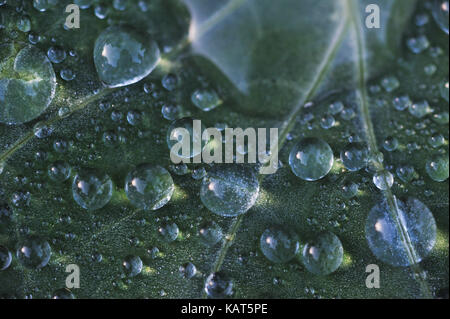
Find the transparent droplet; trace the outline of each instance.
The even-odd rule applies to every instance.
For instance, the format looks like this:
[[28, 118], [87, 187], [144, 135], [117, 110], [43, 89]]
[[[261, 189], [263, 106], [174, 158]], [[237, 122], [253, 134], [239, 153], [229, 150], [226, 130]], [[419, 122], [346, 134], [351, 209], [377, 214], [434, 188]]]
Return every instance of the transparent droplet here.
[[356, 196], [358, 192], [359, 188], [358, 184], [357, 184], [353, 182], [346, 182], [342, 187], [342, 193], [344, 198], [350, 199]]
[[303, 247], [302, 260], [307, 270], [314, 274], [323, 276], [335, 272], [341, 264], [343, 259], [343, 249], [342, 244], [338, 237], [332, 233], [328, 232], [319, 234], [315, 239], [310, 241]]
[[0, 71], [0, 123], [15, 124], [21, 124], [32, 120], [36, 118], [44, 112], [53, 99], [56, 86], [56, 77], [52, 65], [46, 56], [40, 51], [34, 47], [28, 46], [21, 50], [14, 59], [5, 60], [5, 66], [6, 70], [10, 69], [14, 76], [10, 77], [3, 74], [3, 70]]
[[402, 182], [408, 183], [412, 181], [416, 176], [416, 172], [413, 166], [405, 165], [403, 166], [401, 166], [396, 169], [396, 173], [400, 180], [404, 181]]
[[419, 54], [429, 48], [430, 44], [428, 39], [425, 35], [421, 35], [421, 36], [415, 38], [411, 38], [407, 40], [407, 45], [411, 52], [416, 53], [414, 54]]
[[152, 40], [150, 36], [141, 34], [133, 30], [123, 27], [118, 27], [114, 26], [108, 28], [101, 33], [95, 42], [94, 55], [95, 66], [100, 79], [109, 87], [119, 87], [129, 85], [138, 82], [150, 74], [158, 64], [160, 59], [160, 52], [156, 42]]
[[168, 242], [172, 242], [176, 240], [178, 237], [180, 232], [179, 229], [178, 225], [174, 223], [167, 223], [157, 229], [160, 235], [164, 240]]
[[92, 4], [93, 0], [76, 0], [73, 2], [81, 8], [81, 9], [85, 9], [89, 8]]
[[330, 112], [332, 115], [336, 115], [342, 112], [344, 108], [344, 104], [342, 102], [338, 101], [339, 102], [335, 102], [331, 104], [330, 104], [329, 108]]
[[61, 63], [66, 59], [67, 55], [66, 51], [62, 48], [57, 46], [53, 46], [48, 49], [47, 54], [48, 57], [51, 62], [57, 64]]
[[202, 168], [197, 168], [192, 171], [192, 178], [196, 180], [200, 180], [204, 178], [205, 177], [207, 173], [205, 168], [201, 167]]
[[289, 163], [294, 174], [300, 178], [307, 181], [316, 181], [326, 176], [330, 171], [334, 162], [333, 152], [329, 144], [322, 140], [317, 138], [306, 138], [297, 143], [290, 152]]
[[255, 203], [259, 193], [259, 182], [255, 171], [251, 168], [240, 165], [217, 165], [208, 171], [207, 176], [203, 179], [200, 191], [200, 197], [204, 205], [212, 212], [218, 215], [228, 217], [232, 217], [246, 213]]
[[162, 83], [161, 83], [164, 88], [169, 91], [172, 91], [176, 89], [178, 85], [178, 77], [174, 74], [169, 73], [162, 78]]
[[[409, 242], [412, 249], [412, 254], [416, 255], [413, 259], [417, 263], [427, 256], [434, 246], [436, 241], [436, 224], [433, 216], [429, 209], [423, 203], [414, 198], [410, 198], [405, 202], [395, 199], [398, 215], [398, 219], [394, 219], [391, 209], [385, 200], [379, 203], [371, 209], [366, 222], [366, 237], [370, 248], [375, 256], [384, 262], [394, 266], [408, 266], [412, 265], [411, 255], [406, 248], [405, 242]], [[398, 223], [401, 223], [402, 232], [399, 231]]]
[[194, 105], [203, 111], [207, 112], [212, 110], [219, 106], [222, 102], [217, 94], [214, 90], [197, 90], [192, 94], [191, 99]]
[[39, 11], [43, 12], [53, 7], [57, 4], [58, 0], [33, 0], [33, 7]]
[[207, 222], [200, 227], [199, 234], [202, 243], [208, 246], [213, 246], [220, 242], [222, 240], [223, 236], [223, 231], [222, 229], [217, 223], [213, 222]]
[[17, 22], [17, 27], [20, 31], [25, 32], [25, 33], [30, 31], [31, 29], [31, 22], [29, 17], [27, 16], [21, 16]]
[[16, 256], [19, 262], [26, 267], [33, 269], [37, 269], [45, 267], [48, 263], [50, 259], [51, 255], [51, 248], [48, 242], [36, 236], [29, 236], [19, 242], [17, 251]]
[[449, 177], [449, 158], [447, 154], [443, 155], [439, 154], [433, 156], [427, 161], [426, 166], [426, 171], [430, 178], [435, 181], [437, 182], [441, 182], [446, 181]]
[[43, 139], [49, 137], [53, 132], [53, 127], [50, 126], [43, 122], [37, 122], [33, 129], [35, 137], [39, 139]]
[[113, 184], [109, 176], [106, 174], [93, 169], [82, 169], [74, 178], [72, 186], [72, 191], [75, 202], [83, 208], [91, 211], [103, 208], [111, 200], [113, 189]]
[[162, 106], [161, 112], [164, 118], [171, 121], [175, 120], [180, 117], [180, 109], [178, 106], [170, 104], [166, 104]]
[[196, 274], [197, 273], [197, 269], [195, 265], [193, 263], [189, 262], [190, 263], [185, 264], [179, 268], [180, 273], [183, 278], [189, 279], [193, 278]]
[[447, 81], [445, 81], [441, 83], [440, 88], [441, 97], [448, 102], [449, 102], [449, 82]]
[[373, 182], [378, 189], [382, 190], [386, 190], [392, 187], [394, 182], [394, 178], [393, 174], [386, 170], [381, 170], [383, 171], [376, 172], [373, 177]]
[[340, 154], [340, 157], [346, 169], [350, 171], [358, 171], [367, 166], [369, 156], [369, 152], [367, 146], [362, 143], [351, 143], [344, 147]]
[[445, 143], [445, 139], [443, 135], [438, 133], [436, 134], [434, 134], [428, 138], [428, 143], [434, 148], [438, 148], [444, 145]]
[[6, 270], [10, 265], [12, 260], [12, 256], [10, 251], [5, 247], [0, 245], [0, 271]]
[[63, 161], [58, 161], [49, 166], [48, 170], [48, 174], [49, 178], [57, 182], [63, 182], [70, 178], [71, 172], [71, 168], [69, 164]]
[[125, 192], [132, 205], [144, 210], [156, 210], [167, 204], [171, 198], [174, 191], [174, 185], [173, 180], [169, 172], [165, 168], [148, 164], [142, 164], [131, 171], [127, 176], [125, 182]]
[[436, 22], [439, 26], [445, 33], [449, 34], [449, 10], [450, 6], [448, 0], [433, 0], [432, 9], [433, 16]]
[[412, 102], [409, 96], [405, 95], [403, 96], [395, 97], [393, 101], [393, 104], [396, 110], [397, 109], [398, 111], [402, 111], [408, 108], [412, 105]]
[[397, 138], [390, 136], [384, 140], [383, 145], [384, 149], [389, 152], [395, 151], [398, 147], [399, 143], [397, 139]]
[[63, 80], [67, 81], [71, 81], [75, 79], [76, 75], [71, 69], [63, 69], [60, 71], [60, 75]]
[[399, 88], [400, 84], [399, 80], [395, 77], [394, 76], [391, 76], [384, 78], [381, 83], [386, 92], [392, 92]]
[[297, 236], [294, 233], [285, 231], [277, 227], [272, 227], [265, 230], [260, 239], [260, 246], [261, 250], [266, 257], [266, 258], [275, 263], [284, 263], [288, 262], [294, 258], [297, 253], [299, 249], [299, 244]]
[[129, 277], [134, 277], [140, 274], [142, 270], [143, 266], [143, 263], [140, 257], [130, 255], [126, 257], [122, 263], [123, 270], [125, 274]]
[[409, 107], [409, 110], [410, 114], [417, 118], [422, 118], [424, 117], [431, 112], [431, 108], [428, 102], [429, 101], [424, 100], [413, 104]]
[[334, 117], [330, 114], [326, 114], [321, 120], [321, 127], [325, 129], [329, 129], [333, 127], [335, 125], [336, 121]]
[[209, 275], [206, 280], [204, 289], [206, 293], [209, 298], [217, 299], [221, 299], [229, 297], [233, 294], [233, 283], [231, 279], [227, 275], [222, 272], [217, 272]]
[[75, 297], [73, 293], [67, 288], [57, 289], [53, 294], [52, 299], [75, 299]]
[[[173, 122], [169, 127], [167, 132], [166, 139], [169, 149], [173, 152], [177, 152], [173, 155], [175, 155], [180, 159], [185, 159], [192, 158], [199, 155], [203, 150], [206, 144], [206, 143], [202, 138], [202, 133], [206, 128], [200, 121], [196, 121], [191, 118], [183, 118]], [[183, 145], [186, 144], [185, 147], [174, 149], [174, 145]]]

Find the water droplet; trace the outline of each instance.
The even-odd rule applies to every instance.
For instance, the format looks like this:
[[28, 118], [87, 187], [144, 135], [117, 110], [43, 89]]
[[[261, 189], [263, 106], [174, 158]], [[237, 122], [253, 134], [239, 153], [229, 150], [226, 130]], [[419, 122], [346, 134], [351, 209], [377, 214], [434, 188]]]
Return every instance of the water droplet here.
[[429, 105], [428, 101], [424, 100], [413, 104], [409, 107], [409, 110], [410, 114], [417, 118], [422, 118], [424, 117], [432, 111]]
[[395, 77], [393, 76], [389, 76], [391, 77], [387, 77], [382, 80], [381, 84], [386, 91], [387, 92], [392, 92], [399, 88], [400, 84], [399, 80]]
[[414, 54], [419, 54], [429, 48], [430, 44], [428, 38], [424, 35], [422, 35], [416, 38], [411, 38], [407, 40], [407, 45], [411, 52], [416, 53]]
[[65, 118], [69, 116], [71, 111], [70, 107], [66, 106], [61, 107], [58, 111], [58, 116], [61, 118]]
[[50, 259], [51, 255], [51, 248], [48, 242], [36, 236], [29, 236], [20, 242], [17, 249], [16, 256], [19, 262], [23, 265], [28, 268], [35, 269], [39, 269], [45, 267], [48, 263]]
[[302, 255], [302, 260], [307, 270], [316, 275], [327, 275], [337, 270], [341, 264], [343, 259], [343, 249], [342, 244], [338, 237], [332, 233], [328, 232], [325, 232], [316, 237], [314, 240], [308, 242], [304, 247]]
[[142, 164], [130, 172], [127, 176], [125, 182], [125, 192], [132, 205], [144, 210], [156, 210], [167, 204], [171, 198], [174, 191], [174, 185], [173, 180], [169, 172], [165, 168], [148, 164]]
[[[182, 159], [192, 158], [198, 155], [202, 152], [204, 147], [206, 143], [202, 138], [202, 132], [206, 129], [204, 125], [199, 121], [197, 121], [198, 125], [198, 129], [194, 129], [195, 124], [194, 123], [195, 120], [191, 118], [183, 118], [173, 122], [169, 127], [167, 132], [166, 139], [169, 149], [172, 151], [173, 146], [179, 143], [185, 143], [187, 147], [189, 144], [189, 151], [186, 155], [181, 152], [188, 149], [184, 147], [178, 149], [177, 156]], [[184, 139], [188, 139], [185, 142]]]
[[41, 12], [43, 12], [49, 9], [50, 9], [56, 5], [58, 0], [33, 0], [33, 7]]
[[45, 123], [43, 122], [37, 122], [33, 129], [35, 137], [39, 139], [43, 139], [49, 137], [53, 132], [53, 128]]
[[142, 270], [143, 267], [143, 263], [140, 257], [136, 256], [132, 256], [130, 255], [126, 257], [122, 263], [123, 270], [125, 274], [129, 277], [134, 277], [140, 274]]
[[193, 104], [201, 110], [207, 112], [212, 110], [219, 106], [222, 102], [217, 94], [214, 90], [197, 90], [192, 94], [191, 99], [193, 103]]
[[10, 265], [12, 260], [12, 256], [10, 251], [5, 247], [0, 245], [0, 271], [6, 270]]
[[179, 228], [177, 224], [173, 223], [166, 223], [157, 230], [164, 240], [168, 242], [172, 242], [176, 240], [178, 238], [179, 234]]
[[66, 51], [62, 48], [57, 46], [55, 47], [50, 47], [47, 52], [47, 55], [49, 59], [52, 63], [58, 64], [63, 62], [66, 59], [67, 55]]
[[162, 106], [161, 112], [164, 118], [168, 120], [172, 121], [178, 118], [179, 118], [180, 113], [180, 109], [178, 106], [170, 104], [166, 104]]
[[450, 8], [448, 0], [433, 0], [432, 9], [433, 16], [436, 22], [442, 30], [448, 34], [449, 34], [449, 8]]
[[71, 168], [69, 164], [63, 161], [58, 161], [49, 166], [48, 170], [48, 174], [49, 178], [57, 182], [63, 182], [69, 179], [71, 172]]
[[95, 15], [97, 18], [102, 20], [106, 18], [108, 13], [108, 7], [101, 5], [97, 5], [94, 10]]
[[196, 275], [197, 271], [196, 266], [190, 262], [182, 266], [180, 266], [179, 270], [182, 277], [187, 279], [191, 279], [192, 278]]
[[[394, 266], [409, 266], [412, 264], [407, 252], [403, 238], [391, 214], [389, 206], [386, 201], [382, 201], [372, 208], [368, 216], [366, 223], [366, 237], [370, 248], [375, 256], [384, 262]], [[398, 216], [406, 235], [413, 248], [415, 256], [416, 262], [420, 262], [432, 249], [436, 240], [436, 224], [433, 215], [425, 205], [417, 199], [410, 198], [405, 202], [396, 200]]]
[[199, 232], [199, 236], [203, 244], [207, 245], [208, 246], [213, 246], [215, 245], [222, 240], [223, 236], [223, 231], [222, 229], [217, 223], [213, 222], [207, 222], [201, 226]]
[[76, 78], [76, 74], [70, 69], [63, 69], [60, 71], [60, 75], [63, 80], [67, 81], [71, 81], [75, 79]]
[[429, 137], [428, 141], [430, 145], [434, 148], [438, 148], [445, 144], [445, 139], [443, 135], [438, 133], [436, 133]]
[[290, 152], [289, 163], [294, 174], [300, 178], [307, 181], [316, 181], [326, 176], [330, 171], [334, 162], [333, 152], [329, 144], [322, 140], [317, 138], [306, 138], [297, 143]]
[[415, 170], [413, 166], [405, 165], [404, 166], [398, 167], [396, 171], [397, 176], [404, 182], [407, 183], [411, 182], [416, 176], [416, 174]]
[[350, 199], [356, 196], [358, 192], [359, 188], [358, 184], [357, 184], [353, 182], [346, 182], [342, 187], [342, 193], [344, 198]]
[[204, 205], [211, 211], [216, 214], [221, 216], [232, 217], [246, 213], [255, 203], [259, 193], [259, 182], [256, 174], [253, 169], [246, 166], [238, 165], [216, 165], [208, 172], [207, 176], [203, 179], [200, 191], [200, 197]]
[[362, 143], [351, 143], [346, 146], [340, 153], [340, 157], [346, 169], [350, 171], [358, 171], [366, 167], [367, 163], [368, 163], [369, 153], [368, 149], [366, 145]]
[[66, 288], [56, 290], [53, 294], [52, 299], [75, 299], [75, 297], [73, 293], [68, 289]]
[[29, 17], [27, 16], [23, 16], [19, 18], [17, 22], [17, 28], [21, 31], [25, 33], [30, 31], [31, 29], [31, 22]]
[[75, 0], [74, 3], [80, 7], [82, 9], [88, 9], [92, 4], [93, 0]]
[[205, 168], [201, 167], [202, 168], [197, 168], [192, 171], [192, 178], [196, 180], [200, 180], [204, 178], [206, 175], [207, 174]]
[[96, 41], [94, 51], [94, 61], [100, 79], [109, 87], [119, 87], [129, 85], [138, 82], [150, 74], [158, 64], [160, 59], [160, 52], [156, 42], [152, 40], [150, 36], [142, 35], [128, 28], [112, 26], [108, 28], [101, 33]]
[[119, 11], [125, 11], [126, 9], [127, 4], [127, 0], [113, 0], [113, 5], [114, 9], [118, 10]]
[[162, 79], [162, 85], [166, 90], [171, 91], [175, 90], [177, 88], [178, 84], [178, 77], [174, 74], [166, 74]]
[[233, 293], [233, 283], [231, 279], [227, 275], [222, 272], [217, 272], [209, 275], [206, 280], [204, 289], [208, 297], [216, 299], [222, 299], [231, 296]]
[[91, 211], [103, 208], [111, 200], [113, 189], [113, 184], [109, 176], [106, 174], [93, 169], [82, 169], [74, 178], [72, 186], [73, 197], [77, 204], [83, 208]]
[[340, 113], [344, 110], [344, 104], [342, 102], [338, 101], [338, 102], [333, 103], [329, 105], [329, 109], [331, 114], [334, 115], [336, 115]]
[[261, 250], [266, 257], [271, 261], [275, 263], [284, 263], [288, 262], [294, 258], [297, 253], [299, 249], [299, 244], [297, 236], [293, 233], [284, 231], [276, 227], [272, 227], [265, 230], [260, 239], [260, 246]]
[[321, 120], [321, 124], [320, 122], [322, 128], [326, 129], [330, 129], [331, 128], [335, 125], [336, 121], [334, 117], [330, 114], [326, 114]]
[[448, 81], [444, 81], [440, 86], [440, 89], [441, 97], [448, 102], [449, 102], [449, 83]]
[[17, 55], [11, 68], [17, 78], [4, 77], [1, 73], [0, 84], [0, 123], [15, 124], [19, 124], [27, 122], [36, 118], [44, 112], [53, 99], [56, 86], [56, 77], [52, 65], [45, 55], [36, 48], [29, 46], [21, 50]]
[[433, 156], [427, 161], [426, 166], [426, 171], [430, 178], [435, 181], [438, 182], [442, 182], [448, 179], [449, 177], [449, 159], [448, 155], [443, 155], [439, 154]]
[[384, 149], [389, 152], [395, 151], [398, 147], [399, 143], [397, 139], [397, 138], [390, 136], [384, 140], [383, 145]]
[[373, 182], [378, 189], [382, 190], [386, 190], [392, 187], [394, 182], [394, 178], [393, 174], [386, 170], [382, 170], [374, 174], [373, 178]]
[[402, 111], [412, 106], [412, 102], [409, 96], [405, 95], [403, 96], [395, 97], [393, 101], [393, 104], [396, 110], [397, 109], [398, 111]]

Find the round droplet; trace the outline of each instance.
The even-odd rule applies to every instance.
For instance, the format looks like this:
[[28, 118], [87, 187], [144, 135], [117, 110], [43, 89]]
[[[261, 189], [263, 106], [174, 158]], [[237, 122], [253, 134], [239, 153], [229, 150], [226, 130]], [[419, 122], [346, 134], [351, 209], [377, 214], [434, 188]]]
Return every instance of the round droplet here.
[[73, 197], [77, 204], [83, 208], [91, 211], [103, 208], [111, 200], [113, 189], [113, 183], [108, 175], [92, 169], [83, 169], [74, 178], [72, 186]]
[[46, 11], [46, 10], [50, 9], [56, 5], [58, 0], [33, 0], [33, 4], [34, 8], [42, 12]]
[[10, 265], [12, 260], [12, 256], [10, 251], [5, 247], [0, 245], [0, 271], [6, 270]]
[[196, 275], [197, 271], [197, 269], [195, 265], [190, 262], [182, 266], [180, 266], [179, 270], [182, 277], [187, 279], [191, 279], [192, 278]]
[[200, 193], [200, 197], [204, 205], [212, 212], [218, 215], [228, 217], [232, 217], [246, 213], [255, 203], [259, 193], [259, 182], [256, 174], [254, 170], [246, 166], [238, 165], [217, 165], [212, 168], [202, 182]]
[[393, 174], [386, 170], [382, 170], [374, 174], [373, 178], [373, 182], [378, 189], [382, 190], [386, 190], [392, 187], [394, 182], [394, 178]]
[[401, 166], [396, 169], [396, 173], [400, 180], [404, 181], [402, 182], [408, 183], [412, 181], [416, 176], [416, 173], [414, 167], [409, 165], [403, 165], [405, 166]]
[[346, 182], [342, 187], [342, 193], [344, 198], [350, 199], [354, 197], [358, 194], [359, 187], [358, 184], [357, 184], [353, 182]]
[[[366, 224], [366, 237], [370, 248], [375, 256], [384, 262], [394, 266], [411, 266], [413, 262], [418, 263], [427, 256], [434, 246], [436, 241], [436, 224], [433, 216], [429, 209], [420, 201], [411, 197], [405, 202], [396, 199], [396, 210], [398, 214], [398, 218], [393, 218], [394, 214], [385, 200], [373, 207], [368, 216]], [[401, 223], [401, 227], [397, 224], [396, 220]], [[409, 242], [407, 250], [405, 242]], [[402, 233], [398, 229], [403, 229]]]
[[302, 255], [302, 260], [307, 270], [316, 275], [327, 275], [332, 273], [338, 269], [342, 262], [343, 258], [343, 249], [342, 244], [338, 237], [332, 233], [328, 232], [325, 232], [316, 237], [315, 239], [307, 243], [304, 247]]
[[48, 171], [48, 176], [53, 180], [57, 182], [63, 182], [67, 180], [70, 176], [71, 172], [71, 168], [69, 164], [63, 161], [58, 161], [49, 166]]
[[399, 143], [397, 139], [397, 138], [390, 136], [384, 140], [383, 145], [384, 149], [389, 152], [395, 151], [398, 147]]
[[449, 177], [449, 159], [448, 155], [442, 155], [438, 154], [440, 155], [435, 155], [431, 157], [432, 158], [428, 160], [426, 164], [426, 171], [430, 177], [432, 179], [437, 182], [441, 182], [446, 181]]
[[424, 100], [413, 104], [409, 107], [409, 110], [410, 114], [419, 119], [424, 117], [432, 111], [428, 101]]
[[50, 259], [51, 255], [51, 248], [48, 242], [38, 237], [34, 236], [31, 236], [26, 238], [19, 243], [16, 255], [17, 258], [21, 264], [28, 268], [35, 269], [39, 269], [45, 267], [48, 263]]
[[56, 290], [53, 294], [52, 299], [75, 299], [75, 297], [73, 293], [68, 289], [66, 288]]
[[56, 77], [52, 65], [46, 56], [40, 51], [34, 47], [29, 46], [21, 50], [13, 60], [10, 56], [4, 58], [6, 70], [11, 69], [11, 73], [3, 74], [3, 68], [0, 72], [0, 123], [15, 124], [21, 124], [32, 120], [36, 118], [44, 112], [53, 99], [56, 86]]
[[53, 46], [48, 49], [47, 54], [48, 57], [51, 62], [57, 64], [61, 63], [66, 59], [67, 55], [66, 51], [62, 48], [57, 46]]
[[432, 9], [433, 16], [436, 22], [439, 26], [445, 33], [449, 34], [449, 8], [450, 10], [449, 1], [447, 0], [433, 0]]
[[209, 275], [206, 280], [204, 289], [208, 297], [215, 299], [220, 299], [228, 297], [233, 294], [233, 283], [231, 279], [227, 275], [222, 272], [217, 272]]
[[180, 159], [185, 159], [192, 158], [199, 155], [203, 150], [206, 144], [206, 143], [202, 138], [202, 134], [205, 129], [204, 125], [202, 125], [201, 121], [195, 120], [191, 118], [183, 118], [172, 122], [167, 131], [166, 139], [169, 149]]
[[93, 0], [74, 0], [74, 3], [78, 5], [81, 9], [85, 9], [89, 8], [92, 4]]
[[174, 185], [173, 180], [169, 172], [165, 168], [148, 164], [142, 164], [130, 172], [127, 176], [125, 182], [125, 191], [130, 202], [137, 207], [144, 210], [156, 210], [167, 204], [171, 198], [174, 191]]
[[192, 101], [195, 106], [203, 111], [207, 112], [212, 110], [219, 106], [222, 102], [217, 94], [214, 90], [197, 90], [192, 94], [191, 99]]
[[220, 242], [222, 240], [223, 236], [223, 231], [222, 229], [217, 223], [213, 222], [207, 222], [200, 227], [199, 234], [202, 243], [208, 246], [213, 246]]
[[260, 239], [260, 246], [261, 250], [266, 257], [266, 258], [275, 263], [284, 263], [288, 262], [294, 258], [297, 253], [299, 249], [299, 244], [297, 236], [293, 233], [282, 230], [276, 227], [272, 227], [265, 230]]
[[449, 82], [448, 80], [441, 83], [440, 88], [441, 97], [448, 102], [449, 102]]
[[169, 242], [173, 242], [174, 241], [178, 238], [179, 234], [179, 228], [177, 224], [173, 223], [168, 223], [164, 225], [160, 227], [159, 227], [158, 231], [159, 233], [165, 241]]
[[96, 41], [94, 51], [94, 61], [100, 79], [109, 87], [119, 87], [129, 85], [138, 82], [150, 74], [158, 64], [160, 59], [160, 52], [157, 43], [152, 40], [150, 36], [140, 34], [128, 28], [112, 26], [102, 32]]
[[290, 152], [289, 163], [294, 174], [300, 178], [307, 181], [316, 181], [326, 176], [330, 171], [334, 162], [333, 152], [329, 144], [322, 140], [317, 138], [306, 138], [297, 143]]
[[409, 96], [405, 95], [405, 96], [394, 97], [393, 104], [394, 106], [398, 111], [402, 111], [408, 108], [412, 105], [412, 102]]
[[346, 146], [341, 152], [340, 156], [344, 166], [350, 171], [356, 171], [360, 170], [366, 166], [368, 162], [369, 153], [366, 145], [362, 143], [351, 143]]
[[140, 257], [136, 256], [132, 256], [130, 255], [126, 257], [122, 263], [123, 270], [125, 274], [129, 277], [134, 277], [141, 273], [141, 272], [143, 268], [143, 263]]

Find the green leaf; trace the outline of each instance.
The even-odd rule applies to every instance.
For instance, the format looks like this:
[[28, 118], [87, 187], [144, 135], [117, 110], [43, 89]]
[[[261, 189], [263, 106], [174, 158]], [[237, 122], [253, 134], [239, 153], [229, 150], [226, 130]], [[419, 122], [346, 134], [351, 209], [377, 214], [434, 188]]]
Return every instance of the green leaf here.
[[[435, 24], [425, 6], [409, 0], [376, 0], [381, 10], [381, 29], [367, 29], [365, 7], [374, 1], [250, 0], [152, 0], [127, 2], [127, 9], [121, 12], [106, 4], [108, 19], [95, 18], [93, 7], [82, 11], [81, 29], [63, 30], [65, 0], [42, 14], [29, 3], [23, 8], [31, 20], [33, 33], [43, 37], [36, 46], [46, 53], [53, 36], [63, 49], [77, 51], [60, 64], [54, 64], [55, 73], [71, 68], [77, 76], [72, 82], [59, 78], [54, 102], [40, 118], [22, 125], [11, 126], [0, 124], [0, 198], [0, 208], [5, 204], [13, 214], [12, 222], [0, 223], [0, 244], [14, 252], [19, 241], [27, 233], [35, 234], [49, 241], [53, 253], [49, 265], [39, 270], [25, 269], [15, 257], [9, 269], [0, 272], [0, 293], [7, 297], [48, 298], [65, 285], [67, 264], [78, 264], [81, 271], [81, 288], [72, 291], [77, 298], [204, 298], [203, 288], [206, 277], [213, 271], [225, 271], [234, 281], [234, 297], [251, 298], [269, 297], [274, 298], [411, 298], [430, 297], [448, 286], [448, 181], [438, 183], [428, 177], [424, 166], [431, 154], [448, 154], [448, 124], [439, 120], [448, 110], [448, 102], [441, 97], [440, 87], [448, 78], [448, 38]], [[261, 190], [256, 205], [245, 214], [233, 219], [215, 216], [202, 205], [199, 197], [200, 181], [191, 178], [191, 171], [203, 165], [189, 165], [190, 173], [178, 176], [172, 172], [176, 190], [169, 203], [157, 211], [145, 212], [132, 207], [124, 192], [124, 181], [128, 172], [139, 163], [152, 163], [168, 168], [172, 165], [165, 139], [170, 122], [162, 117], [161, 107], [179, 104], [177, 117], [190, 116], [200, 119], [207, 127], [224, 123], [230, 127], [278, 127], [280, 131], [280, 159], [283, 165], [275, 175], [260, 176]], [[438, 232], [437, 242], [429, 257], [413, 268], [396, 268], [378, 261], [368, 247], [364, 232], [365, 220], [371, 208], [383, 199], [395, 204], [394, 197], [417, 197], [430, 208], [437, 222]], [[92, 55], [95, 39], [109, 25], [124, 24], [154, 38], [164, 54], [158, 69], [141, 82], [121, 89], [104, 89], [96, 74]], [[299, 257], [286, 264], [273, 264], [260, 252], [259, 239], [266, 228], [275, 225], [294, 231], [303, 243], [321, 231], [328, 230], [339, 236], [344, 248], [344, 262], [337, 271], [327, 276], [313, 275], [306, 270]], [[319, 137], [331, 145], [336, 159], [349, 140], [361, 140], [367, 144], [371, 155], [371, 170], [348, 172], [338, 159], [325, 179], [314, 182], [303, 182], [292, 173], [288, 164], [289, 151], [301, 137]], [[108, 174], [114, 182], [113, 198], [104, 208], [91, 212], [80, 208], [72, 198], [71, 180], [82, 167], [94, 168]], [[20, 45], [28, 41], [28, 35], [17, 30], [14, 2], [1, 7], [0, 43]], [[374, 172], [388, 169], [393, 173], [405, 164], [412, 165], [417, 173], [415, 180], [405, 183], [396, 174], [393, 188], [382, 193], [371, 183]], [[428, 100], [434, 112], [419, 120], [408, 112], [395, 110], [392, 100], [407, 94], [414, 101]], [[203, 87], [214, 89], [223, 102], [211, 112], [201, 112], [191, 102], [192, 92]], [[198, 233], [205, 222], [215, 222], [225, 231], [224, 242], [205, 248]], [[355, 114], [351, 120], [335, 114], [336, 125], [328, 129], [321, 128], [322, 119], [329, 113], [329, 105], [339, 101]], [[72, 178], [62, 184], [47, 177], [48, 166], [57, 161], [65, 161], [72, 167]], [[144, 264], [143, 273], [131, 278], [125, 277], [122, 264], [129, 255], [140, 256]], [[380, 265], [381, 289], [366, 289], [366, 267], [370, 264]], [[407, 39], [425, 34], [432, 46], [420, 54], [413, 54], [406, 46]], [[169, 243], [161, 233], [165, 226], [175, 223], [181, 231], [175, 241]], [[350, 181], [360, 184], [357, 196], [351, 199], [343, 197], [342, 186]], [[52, 135], [42, 139], [34, 137], [33, 126], [39, 122], [51, 127]], [[189, 261], [197, 267], [197, 275], [192, 279], [180, 278], [180, 268]], [[178, 75], [178, 87], [170, 92], [161, 85], [168, 73]], [[400, 142], [397, 150], [389, 153], [383, 149], [383, 140], [392, 135]], [[383, 80], [393, 76], [400, 86], [391, 92], [382, 87]], [[429, 137], [442, 134], [446, 142], [436, 149], [430, 146]], [[130, 126], [126, 118], [130, 111], [140, 114], [139, 121]], [[429, 16], [429, 22], [420, 28], [416, 24], [417, 15]], [[425, 75], [424, 67], [437, 66], [433, 74]], [[395, 218], [399, 214], [394, 207], [391, 212]]]

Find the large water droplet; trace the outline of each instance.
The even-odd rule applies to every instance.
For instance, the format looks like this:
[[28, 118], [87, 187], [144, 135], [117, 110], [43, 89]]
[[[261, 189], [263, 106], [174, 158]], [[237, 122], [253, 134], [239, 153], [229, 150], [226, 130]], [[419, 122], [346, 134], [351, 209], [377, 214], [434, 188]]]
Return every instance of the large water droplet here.
[[426, 170], [431, 179], [438, 182], [442, 182], [448, 179], [449, 177], [449, 159], [448, 155], [434, 155], [427, 161], [426, 166]]
[[334, 162], [333, 152], [329, 144], [322, 140], [317, 138], [306, 138], [297, 143], [290, 152], [289, 163], [294, 174], [300, 178], [307, 181], [316, 181], [326, 176], [330, 171]]
[[211, 169], [203, 180], [200, 192], [200, 196], [203, 203], [209, 210], [216, 214], [221, 216], [232, 217], [246, 213], [255, 203], [259, 193], [259, 182], [256, 174], [254, 170], [248, 167], [240, 165], [217, 165]]
[[91, 169], [83, 169], [74, 178], [72, 186], [73, 198], [83, 208], [91, 211], [103, 208], [110, 200], [112, 196], [113, 186], [111, 179], [107, 174]]
[[303, 249], [302, 260], [307, 270], [316, 275], [327, 275], [337, 270], [341, 264], [343, 259], [343, 249], [342, 244], [338, 237], [332, 233], [326, 232], [319, 235], [314, 239], [306, 244]]
[[20, 242], [16, 254], [17, 258], [21, 264], [28, 268], [37, 269], [44, 267], [48, 264], [51, 256], [51, 248], [48, 242], [36, 236], [29, 236]]
[[164, 206], [171, 198], [174, 191], [174, 185], [173, 180], [169, 172], [165, 168], [148, 164], [142, 164], [130, 172], [127, 176], [125, 182], [125, 191], [130, 202], [137, 207], [146, 210], [156, 210]]
[[293, 233], [287, 232], [275, 227], [273, 227], [265, 230], [260, 239], [260, 246], [261, 250], [266, 257], [271, 261], [275, 263], [284, 263], [288, 262], [294, 258], [297, 253], [299, 249], [299, 244], [297, 236]]
[[96, 41], [94, 49], [94, 61], [100, 79], [109, 87], [119, 87], [129, 85], [138, 82], [150, 74], [157, 65], [160, 59], [160, 52], [157, 43], [152, 40], [150, 36], [145, 36], [125, 27], [118, 27], [114, 26], [108, 28], [102, 32]]
[[49, 166], [48, 171], [48, 176], [53, 180], [57, 182], [63, 182], [67, 180], [70, 176], [71, 172], [71, 168], [69, 164], [63, 161], [58, 161]]
[[204, 289], [208, 297], [216, 299], [220, 299], [231, 296], [233, 293], [233, 283], [231, 279], [225, 274], [221, 272], [217, 272], [209, 275], [206, 280]]
[[449, 34], [449, 11], [450, 7], [449, 2], [448, 0], [434, 0], [432, 6], [432, 10], [433, 16], [436, 22], [442, 30], [448, 34]]
[[[410, 266], [412, 263], [408, 255], [404, 241], [390, 210], [389, 206], [386, 201], [382, 201], [371, 209], [366, 222], [366, 236], [370, 248], [376, 257], [384, 262], [394, 266]], [[433, 216], [429, 209], [420, 201], [410, 197], [406, 202], [396, 200], [398, 216], [403, 229], [402, 233], [408, 237], [407, 241], [411, 244], [415, 255], [415, 261], [419, 262], [428, 255], [434, 246], [436, 239], [436, 224]]]
[[[13, 77], [5, 76], [0, 78], [0, 123], [17, 124], [28, 122], [38, 117], [46, 109], [53, 99], [56, 86], [56, 77], [52, 65], [46, 56], [42, 52], [35, 48], [30, 46], [23, 49], [18, 53], [14, 60], [5, 60], [7, 65], [11, 62], [10, 68], [14, 75]], [[0, 51], [0, 58], [11, 58], [9, 57], [3, 57]]]

